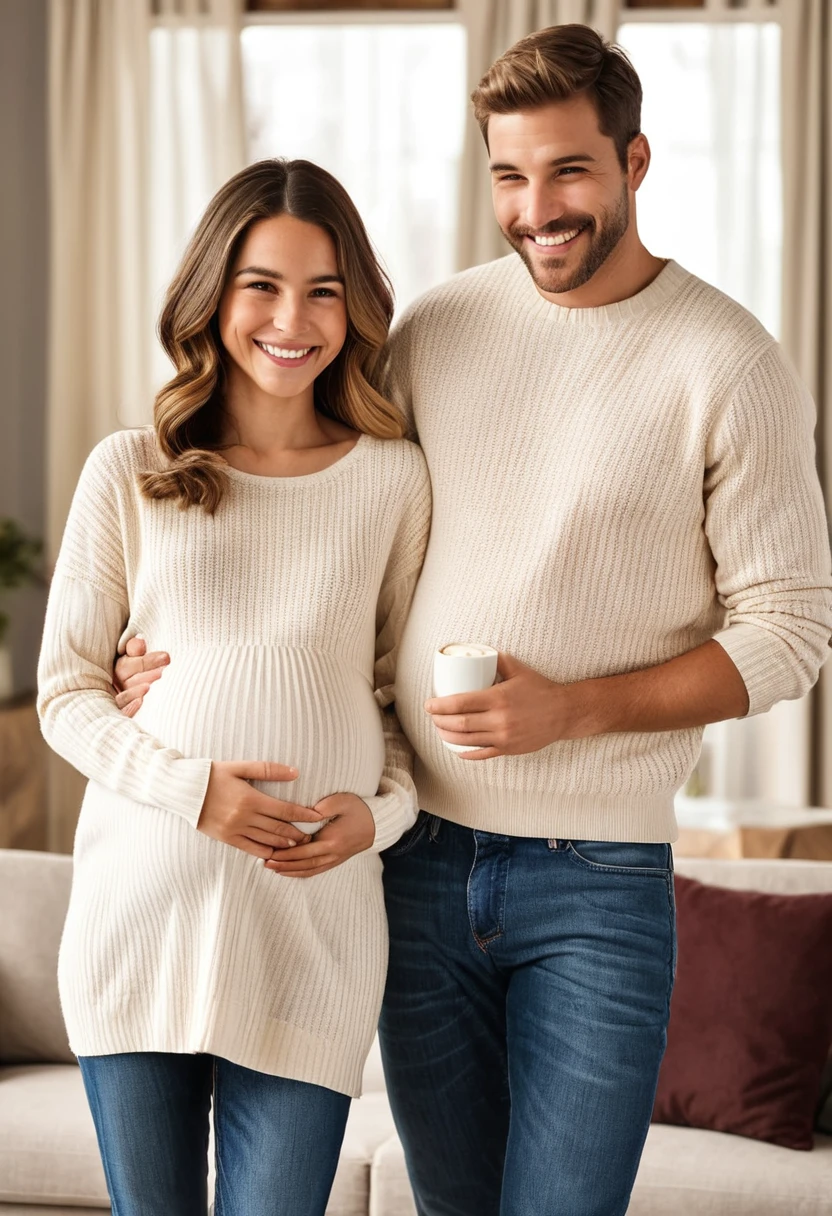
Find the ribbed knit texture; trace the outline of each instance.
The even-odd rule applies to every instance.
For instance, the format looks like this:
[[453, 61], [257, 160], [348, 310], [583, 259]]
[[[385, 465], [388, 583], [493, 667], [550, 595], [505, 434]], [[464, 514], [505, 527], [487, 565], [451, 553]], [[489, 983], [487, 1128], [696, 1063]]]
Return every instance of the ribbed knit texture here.
[[[361, 437], [350, 453], [324, 471], [294, 478], [267, 478], [230, 470], [228, 492], [215, 516], [140, 496], [135, 474], [159, 464], [151, 429], [111, 435], [89, 457], [76, 493], [50, 593], [41, 661], [39, 709], [45, 737], [56, 750], [90, 778], [76, 836], [74, 884], [58, 968], [62, 1004], [73, 1051], [93, 1055], [131, 1051], [212, 1052], [247, 1067], [356, 1094], [378, 1014], [386, 968], [387, 942], [379, 854], [416, 819], [411, 753], [391, 712], [396, 651], [426, 543], [430, 514], [429, 482], [422, 454], [412, 443]], [[306, 807], [335, 792], [353, 792], [366, 800], [377, 822], [374, 847], [319, 877], [303, 880], [274, 875], [257, 858], [196, 831], [212, 760], [269, 760], [297, 766], [299, 780], [262, 788]], [[117, 711], [110, 681], [117, 642], [136, 633], [172, 659], [133, 720]]]
[[676, 838], [672, 799], [698, 757], [702, 729], [655, 733], [620, 733], [552, 744], [538, 753], [471, 763], [444, 749], [422, 705], [431, 694], [431, 658], [435, 647], [456, 641], [494, 644], [560, 683], [628, 672], [659, 664], [715, 636], [736, 664], [748, 688], [751, 715], [809, 690], [827, 653], [831, 622], [829, 539], [814, 461], [813, 406], [777, 344], [743, 308], [671, 261], [646, 289], [626, 301], [599, 308], [568, 309], [541, 298], [519, 257], [513, 255], [457, 276], [418, 301], [403, 318], [390, 344], [389, 391], [411, 414], [431, 472], [435, 508], [428, 554], [402, 644], [397, 681], [398, 716], [417, 752], [416, 781], [422, 807], [476, 829], [519, 835], [664, 842]]

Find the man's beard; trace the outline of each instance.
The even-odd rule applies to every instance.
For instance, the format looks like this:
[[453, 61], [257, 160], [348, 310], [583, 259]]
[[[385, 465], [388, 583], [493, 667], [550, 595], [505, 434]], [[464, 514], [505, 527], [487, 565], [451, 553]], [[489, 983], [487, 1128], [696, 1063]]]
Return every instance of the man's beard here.
[[[629, 225], [629, 197], [627, 184], [625, 183], [616, 206], [600, 212], [600, 228], [594, 216], [583, 213], [570, 213], [536, 230], [516, 225], [502, 234], [521, 257], [536, 285], [543, 292], [558, 294], [574, 291], [589, 281], [611, 254], [624, 235]], [[572, 231], [576, 229], [586, 230], [588, 247], [580, 263], [568, 276], [564, 278], [563, 263], [564, 259], [560, 259], [560, 267], [556, 262], [547, 270], [534, 265], [526, 237], [531, 234], [549, 236]]]

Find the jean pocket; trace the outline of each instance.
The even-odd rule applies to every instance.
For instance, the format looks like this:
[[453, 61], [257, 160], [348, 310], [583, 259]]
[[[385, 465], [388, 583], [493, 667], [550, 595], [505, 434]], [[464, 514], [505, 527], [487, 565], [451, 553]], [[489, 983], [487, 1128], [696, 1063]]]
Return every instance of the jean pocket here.
[[382, 857], [400, 857], [411, 851], [425, 835], [431, 816], [427, 811], [420, 810], [413, 826], [405, 832], [401, 838], [393, 845], [383, 851]]
[[663, 843], [645, 843], [572, 840], [565, 842], [567, 854], [573, 862], [588, 869], [597, 871], [669, 879], [673, 869], [671, 845]]

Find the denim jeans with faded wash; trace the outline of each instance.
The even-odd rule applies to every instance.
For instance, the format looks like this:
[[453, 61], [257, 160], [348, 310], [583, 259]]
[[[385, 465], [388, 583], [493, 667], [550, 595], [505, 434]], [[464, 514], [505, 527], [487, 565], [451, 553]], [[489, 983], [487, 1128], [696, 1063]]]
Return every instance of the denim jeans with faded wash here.
[[114, 1216], [206, 1216], [209, 1111], [213, 1102], [217, 1168], [214, 1216], [323, 1216], [336, 1169], [350, 1104], [350, 1097], [316, 1085], [257, 1072], [212, 1055], [141, 1052], [78, 1058], [96, 1129]]
[[666, 1034], [675, 965], [675, 916], [670, 845], [513, 837], [469, 829], [421, 812], [415, 827], [383, 855], [385, 892], [390, 928], [390, 965], [381, 1023], [381, 1045], [391, 1102], [420, 1216], [625, 1216], [648, 1126]]

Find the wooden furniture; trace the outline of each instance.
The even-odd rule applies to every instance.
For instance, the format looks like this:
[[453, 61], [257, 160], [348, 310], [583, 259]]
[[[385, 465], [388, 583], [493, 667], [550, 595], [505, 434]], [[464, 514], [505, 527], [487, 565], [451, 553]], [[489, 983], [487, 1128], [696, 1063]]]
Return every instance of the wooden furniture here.
[[676, 811], [680, 834], [674, 848], [674, 855], [684, 857], [737, 858], [798, 858], [810, 860], [832, 860], [832, 810], [817, 808], [790, 808], [757, 801], [728, 801], [712, 798], [687, 798], [679, 795], [676, 800]]
[[47, 848], [47, 805], [46, 782], [48, 750], [40, 732], [33, 694], [28, 693], [0, 702], [0, 847], [42, 850]]

